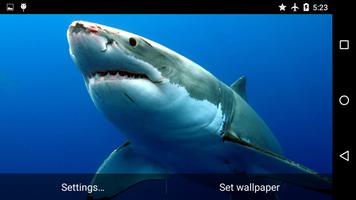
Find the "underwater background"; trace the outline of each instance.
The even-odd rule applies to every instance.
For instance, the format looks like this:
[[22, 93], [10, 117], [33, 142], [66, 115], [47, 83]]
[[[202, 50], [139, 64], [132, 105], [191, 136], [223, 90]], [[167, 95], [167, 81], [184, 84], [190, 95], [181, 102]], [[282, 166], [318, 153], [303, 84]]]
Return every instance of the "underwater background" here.
[[0, 157], [1, 161], [0, 173], [94, 173], [106, 157], [126, 140], [104, 117], [95, 107], [86, 90], [82, 76], [70, 57], [66, 31], [70, 23], [75, 20], [85, 20], [121, 29], [141, 35], [170, 48], [197, 63], [209, 71], [222, 81], [229, 85], [243, 75], [247, 77], [247, 94], [248, 102], [265, 121], [279, 141], [287, 157], [318, 172], [328, 174], [332, 173], [332, 15], [327, 15], [0, 15], [1, 26], [0, 41]]

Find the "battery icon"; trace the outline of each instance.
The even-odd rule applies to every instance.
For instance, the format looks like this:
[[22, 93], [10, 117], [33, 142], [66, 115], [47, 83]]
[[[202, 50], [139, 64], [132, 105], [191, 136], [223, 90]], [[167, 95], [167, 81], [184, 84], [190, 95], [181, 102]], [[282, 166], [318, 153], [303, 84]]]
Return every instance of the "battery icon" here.
[[309, 4], [308, 3], [304, 3], [303, 6], [303, 11], [305, 12], [309, 12]]

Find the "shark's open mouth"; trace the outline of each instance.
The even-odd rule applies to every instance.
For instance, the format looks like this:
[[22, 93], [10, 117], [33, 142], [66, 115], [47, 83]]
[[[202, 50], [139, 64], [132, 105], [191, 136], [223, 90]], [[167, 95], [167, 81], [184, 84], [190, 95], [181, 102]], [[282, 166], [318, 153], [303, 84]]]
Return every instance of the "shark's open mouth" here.
[[89, 74], [89, 79], [100, 80], [115, 80], [132, 79], [146, 79], [150, 81], [151, 81], [147, 75], [145, 74], [135, 72], [131, 72], [122, 70], [109, 70], [105, 71], [100, 71], [94, 72]]

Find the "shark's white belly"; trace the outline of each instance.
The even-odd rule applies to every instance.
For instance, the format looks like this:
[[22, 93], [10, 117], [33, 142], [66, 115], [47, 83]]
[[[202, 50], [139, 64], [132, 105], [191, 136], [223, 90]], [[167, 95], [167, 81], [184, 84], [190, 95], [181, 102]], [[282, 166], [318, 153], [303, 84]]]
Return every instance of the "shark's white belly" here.
[[[199, 100], [191, 97], [184, 87], [175, 84], [167, 83], [161, 86], [158, 91], [152, 91], [152, 93], [159, 92], [165, 93], [166, 99], [161, 100], [160, 105], [151, 107], [145, 105], [146, 109], [143, 113], [138, 112], [131, 115], [125, 111], [125, 107], [120, 108], [120, 113], [110, 113], [109, 118], [116, 117], [113, 121], [116, 126], [127, 136], [132, 145], [140, 146], [141, 151], [159, 162], [167, 164], [171, 168], [180, 172], [193, 172], [216, 171], [220, 172], [231, 171], [231, 166], [227, 166], [229, 162], [224, 154], [224, 146], [220, 135], [223, 128], [225, 117], [220, 104], [216, 105], [206, 100]], [[106, 99], [105, 95], [110, 95], [111, 99], [120, 99], [125, 98], [120, 91], [120, 87], [128, 87], [115, 83], [105, 82], [91, 86], [94, 91], [100, 91], [101, 99]], [[135, 97], [136, 106], [143, 106], [140, 102], [147, 102], [147, 96], [140, 97], [139, 90], [126, 90], [128, 95]], [[100, 104], [105, 113], [109, 113], [112, 108], [108, 101], [107, 104]], [[114, 93], [118, 97], [112, 97]], [[105, 108], [101, 105], [109, 105]], [[127, 128], [122, 128], [126, 126], [130, 126]], [[170, 102], [166, 104], [163, 102]]]
[[[155, 141], [159, 143], [173, 141], [178, 143], [186, 140], [193, 141], [197, 138], [203, 138], [211, 134], [219, 135], [222, 130], [225, 118], [226, 118], [221, 108], [221, 104], [216, 105], [206, 100], [201, 100], [191, 97], [185, 88], [181, 86], [167, 82], [154, 89], [146, 86], [146, 82], [141, 80], [125, 80], [118, 82], [108, 80], [93, 84], [89, 83], [90, 93], [96, 105], [118, 128], [132, 143], [145, 143], [150, 140]], [[150, 90], [150, 95], [142, 95], [142, 90]], [[161, 92], [165, 96], [160, 96]], [[159, 99], [154, 99], [158, 95]], [[140, 83], [141, 87], [137, 87]]]

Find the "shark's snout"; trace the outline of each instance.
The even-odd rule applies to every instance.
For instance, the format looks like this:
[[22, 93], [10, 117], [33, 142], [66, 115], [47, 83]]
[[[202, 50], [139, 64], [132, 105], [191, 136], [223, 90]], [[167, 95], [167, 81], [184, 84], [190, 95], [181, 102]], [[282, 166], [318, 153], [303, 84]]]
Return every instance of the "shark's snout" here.
[[80, 49], [80, 48], [85, 50], [98, 51], [98, 50], [103, 52], [107, 50], [107, 44], [111, 39], [106, 37], [102, 32], [102, 28], [98, 25], [93, 23], [80, 21], [74, 21], [69, 27], [67, 33], [68, 41], [70, 45], [72, 52], [76, 57], [75, 53], [80, 54], [72, 50]]
[[76, 63], [82, 72], [85, 77], [90, 78], [95, 76], [98, 77], [106, 77], [106, 75], [114, 74], [114, 75], [118, 74], [120, 66], [122, 66], [122, 62], [124, 58], [121, 53], [118, 44], [118, 42], [113, 39], [113, 32], [105, 27], [97, 24], [83, 21], [73, 21], [69, 27], [67, 33], [68, 40], [70, 48], [70, 53], [73, 59]]
[[67, 31], [67, 35], [70, 48], [70, 53], [72, 58], [78, 66], [84, 76], [88, 80], [94, 78], [93, 80], [111, 80], [109, 81], [128, 79], [145, 79], [155, 83], [161, 83], [161, 78], [160, 73], [150, 64], [135, 57], [135, 53], [131, 50], [133, 33], [132, 34], [105, 26], [93, 23], [81, 21], [72, 22]]
[[71, 33], [75, 32], [84, 31], [90, 33], [95, 33], [99, 32], [102, 28], [97, 24], [92, 23], [88, 22], [80, 21], [74, 21], [69, 27], [68, 31]]

